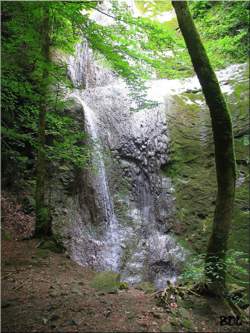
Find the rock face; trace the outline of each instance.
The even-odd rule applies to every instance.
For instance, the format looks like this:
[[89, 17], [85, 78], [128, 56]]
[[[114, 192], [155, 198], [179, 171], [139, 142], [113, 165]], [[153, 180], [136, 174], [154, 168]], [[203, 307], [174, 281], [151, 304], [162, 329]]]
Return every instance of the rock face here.
[[110, 82], [114, 79], [115, 75], [112, 71], [103, 69], [95, 62], [93, 62], [93, 54], [92, 50], [88, 46], [87, 41], [83, 39], [83, 41], [76, 45], [76, 50], [74, 56], [70, 56], [68, 59], [68, 74], [75, 88], [82, 89], [86, 89], [98, 86], [102, 86]]
[[[157, 92], [166, 91], [167, 85], [173, 89], [171, 105], [169, 105], [169, 116], [171, 123], [168, 123], [171, 135], [171, 168], [166, 168], [166, 173], [171, 169], [171, 175], [175, 190], [176, 202], [175, 200], [178, 223], [174, 223], [174, 231], [194, 250], [199, 253], [205, 253], [212, 225], [216, 196], [216, 181], [213, 138], [209, 113], [197, 77], [183, 80], [175, 80], [176, 84], [172, 81], [162, 80], [157, 83]], [[237, 168], [236, 189], [236, 196], [231, 234], [228, 249], [246, 252], [249, 242], [247, 235], [248, 222], [246, 212], [250, 210], [247, 201], [247, 196], [249, 185], [247, 179], [249, 164], [249, 141], [248, 114], [249, 104], [248, 81], [249, 69], [247, 64], [235, 64], [216, 72], [223, 93], [228, 105], [232, 118]]]
[[162, 105], [150, 110], [131, 111], [130, 106], [132, 102], [129, 97], [128, 90], [125, 84], [120, 81], [115, 81], [110, 85], [89, 90], [82, 93], [82, 97], [91, 108], [96, 117], [96, 124], [98, 124], [100, 139], [105, 147], [109, 149], [109, 157], [105, 156], [107, 164], [107, 176], [110, 192], [110, 197], [112, 201], [116, 218], [115, 236], [118, 241], [117, 248], [120, 248], [117, 266], [110, 268], [121, 271], [123, 279], [132, 283], [137, 283], [144, 279], [155, 282], [158, 287], [163, 287], [167, 279], [174, 279], [179, 267], [180, 259], [183, 259], [183, 253], [168, 232], [171, 226], [174, 209], [173, 190], [170, 179], [162, 175], [161, 168], [168, 163], [168, 157], [169, 141], [164, 106]]
[[183, 252], [169, 233], [173, 217], [174, 207], [173, 189], [170, 178], [163, 177], [161, 168], [168, 163], [169, 141], [164, 105], [160, 105], [152, 109], [132, 111], [131, 107], [134, 103], [130, 96], [129, 91], [125, 83], [111, 72], [101, 68], [94, 60], [92, 52], [85, 42], [77, 46], [75, 57], [69, 59], [68, 73], [76, 89], [70, 93], [70, 98], [74, 101], [71, 111], [83, 124], [84, 129], [88, 134], [88, 142], [92, 147], [92, 157], [90, 166], [77, 173], [73, 170], [66, 170], [52, 194], [52, 199], [57, 208], [53, 215], [53, 230], [62, 239], [72, 259], [83, 265], [87, 265], [102, 270], [111, 270], [120, 272], [123, 280], [132, 283], [138, 283], [144, 280], [154, 282], [158, 288], [164, 287], [167, 279], [175, 279], [183, 257]]
[[[132, 284], [147, 281], [153, 282], [159, 289], [165, 287], [167, 279], [175, 280], [185, 256], [183, 251], [177, 244], [172, 234], [173, 225], [176, 235], [178, 227], [183, 232], [182, 228], [185, 223], [185, 207], [178, 205], [178, 198], [188, 184], [194, 188], [191, 178], [194, 172], [192, 168], [186, 174], [186, 167], [179, 167], [175, 181], [178, 212], [175, 214], [175, 193], [171, 179], [167, 176], [170, 162], [170, 137], [169, 123], [172, 123], [171, 137], [174, 133], [173, 126], [178, 131], [180, 123], [190, 130], [190, 139], [194, 137], [195, 117], [200, 117], [197, 140], [201, 151], [206, 152], [209, 137], [211, 133], [208, 128], [203, 99], [199, 97], [201, 90], [198, 80], [194, 77], [183, 80], [157, 80], [148, 82], [148, 98], [160, 102], [158, 106], [151, 109], [132, 111], [136, 103], [132, 98], [126, 83], [110, 70], [102, 68], [95, 60], [94, 55], [84, 39], [76, 48], [75, 55], [68, 58], [68, 74], [75, 88], [69, 94], [69, 98], [73, 99], [73, 105], [70, 111], [82, 125], [83, 130], [89, 135], [86, 143], [91, 147], [91, 161], [87, 167], [77, 172], [67, 165], [62, 166], [63, 171], [53, 179], [54, 188], [50, 199], [56, 208], [53, 215], [53, 230], [63, 241], [71, 258], [80, 264], [102, 270], [111, 270], [121, 274], [121, 279]], [[217, 73], [224, 93], [230, 95], [233, 90], [229, 77], [241, 78], [241, 66], [235, 65]], [[188, 165], [197, 157], [197, 150], [189, 152], [190, 142], [187, 149], [182, 149], [183, 141], [171, 146], [180, 149], [182, 156], [178, 160]], [[91, 18], [100, 24], [107, 25], [114, 23], [113, 18], [94, 11]], [[102, 11], [107, 12], [111, 10], [110, 0], [104, 0], [100, 5]], [[203, 198], [199, 198], [200, 203], [198, 218], [205, 219]], [[193, 106], [196, 107], [194, 118], [190, 118], [190, 125], [185, 119]], [[136, 11], [133, 0], [125, 2], [136, 17]], [[190, 206], [190, 195], [186, 192], [182, 195]], [[174, 112], [178, 106], [184, 107], [183, 114]], [[239, 186], [244, 180], [244, 171], [238, 181]], [[206, 175], [201, 177], [210, 181], [210, 175]], [[190, 225], [194, 223], [194, 216], [191, 215]], [[196, 186], [200, 190], [202, 182]], [[176, 223], [175, 215], [181, 223]]]
[[[91, 50], [86, 51], [87, 45], [77, 48], [77, 58], [69, 64], [72, 81], [77, 88], [70, 95], [74, 102], [70, 111], [77, 118], [88, 135], [88, 143], [92, 148], [90, 166], [77, 172], [64, 166], [64, 171], [56, 177], [58, 185], [52, 193], [51, 200], [57, 208], [53, 216], [54, 232], [62, 238], [71, 258], [80, 264], [102, 270], [112, 270], [121, 274], [122, 280], [134, 284], [145, 280], [152, 282], [159, 288], [164, 288], [167, 279], [175, 280], [185, 256], [182, 249], [178, 246], [171, 233], [175, 212], [175, 194], [171, 179], [165, 175], [168, 168], [170, 152], [169, 121], [174, 117], [175, 103], [185, 103], [185, 111], [196, 103], [199, 111], [204, 110], [204, 102], [197, 98], [200, 87], [195, 78], [183, 80], [162, 80], [149, 82], [149, 97], [160, 102], [158, 106], [149, 110], [132, 111], [131, 106], [135, 104], [125, 83], [111, 72], [101, 69], [93, 59], [89, 61]], [[227, 94], [231, 94], [231, 85], [227, 83], [227, 77], [233, 75], [235, 69], [233, 67], [217, 73], [222, 84], [222, 88]], [[207, 143], [208, 134], [207, 126], [199, 126], [198, 139], [203, 150]], [[89, 62], [88, 70], [80, 71], [79, 62], [83, 65]], [[191, 179], [179, 179], [185, 187]], [[194, 102], [187, 97], [190, 90], [194, 96]], [[183, 153], [188, 161], [192, 158], [187, 151]], [[236, 67], [236, 74], [241, 70], [241, 66]], [[191, 138], [194, 133], [191, 127]], [[81, 80], [86, 83], [81, 86]]]

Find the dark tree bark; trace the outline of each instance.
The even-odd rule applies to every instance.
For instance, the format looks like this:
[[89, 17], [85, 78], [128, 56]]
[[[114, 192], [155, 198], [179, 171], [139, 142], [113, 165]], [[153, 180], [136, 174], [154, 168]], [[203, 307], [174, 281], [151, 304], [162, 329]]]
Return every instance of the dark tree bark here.
[[50, 235], [51, 229], [48, 212], [48, 208], [45, 202], [45, 190], [46, 168], [45, 138], [46, 122], [46, 116], [48, 105], [48, 92], [49, 68], [48, 68], [50, 61], [50, 26], [49, 7], [47, 3], [43, 3], [41, 8], [43, 17], [41, 27], [41, 51], [43, 59], [43, 70], [42, 77], [40, 85], [40, 103], [38, 131], [38, 148], [37, 153], [36, 176], [36, 193], [35, 197], [36, 201], [36, 218], [35, 237], [45, 237]]
[[207, 250], [205, 273], [207, 278], [209, 289], [218, 294], [224, 290], [225, 286], [225, 257], [227, 249], [227, 244], [232, 216], [235, 191], [235, 183], [236, 173], [234, 147], [231, 118], [217, 79], [195, 26], [186, 1], [172, 1], [177, 17], [180, 29], [182, 33], [196, 73], [200, 82], [210, 112], [214, 142], [217, 180], [218, 191], [217, 192], [216, 206], [214, 215], [213, 228]]

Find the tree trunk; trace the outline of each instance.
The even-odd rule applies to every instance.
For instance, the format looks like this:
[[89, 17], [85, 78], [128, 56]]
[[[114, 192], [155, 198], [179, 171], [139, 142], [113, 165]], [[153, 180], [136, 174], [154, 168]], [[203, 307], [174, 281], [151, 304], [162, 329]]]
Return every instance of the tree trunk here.
[[46, 168], [45, 138], [46, 120], [46, 116], [48, 104], [48, 91], [49, 69], [48, 67], [50, 62], [50, 28], [49, 9], [48, 4], [44, 3], [42, 5], [42, 13], [43, 17], [41, 27], [41, 51], [43, 59], [43, 70], [41, 82], [39, 87], [40, 89], [40, 103], [38, 131], [38, 149], [37, 153], [36, 176], [36, 220], [35, 237], [44, 237], [49, 236], [51, 232], [51, 228], [48, 213], [48, 209], [45, 202], [45, 190]]
[[172, 1], [177, 17], [180, 29], [182, 33], [196, 73], [200, 82], [210, 113], [212, 124], [214, 143], [217, 180], [217, 187], [218, 187], [215, 211], [214, 215], [213, 228], [207, 250], [205, 272], [210, 291], [211, 289], [216, 293], [220, 293], [225, 287], [225, 257], [227, 249], [227, 244], [232, 216], [235, 191], [235, 183], [236, 173], [232, 125], [230, 115], [225, 101], [220, 89], [218, 81], [209, 61], [198, 32], [195, 26], [186, 1]]

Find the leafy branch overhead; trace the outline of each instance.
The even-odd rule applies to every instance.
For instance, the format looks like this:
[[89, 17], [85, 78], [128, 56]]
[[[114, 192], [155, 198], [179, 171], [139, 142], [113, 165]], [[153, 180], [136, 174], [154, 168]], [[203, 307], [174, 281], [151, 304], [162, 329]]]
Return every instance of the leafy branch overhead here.
[[[93, 2], [51, 2], [47, 4], [51, 21], [50, 40], [50, 51], [57, 61], [48, 63], [42, 58], [41, 47], [41, 24], [43, 17], [42, 7], [41, 3], [27, 2], [10, 3], [4, 2], [2, 12], [3, 24], [2, 33], [3, 43], [2, 56], [3, 62], [2, 71], [3, 75], [2, 86], [3, 128], [3, 143], [5, 147], [11, 147], [11, 151], [16, 151], [21, 144], [26, 152], [30, 146], [36, 147], [37, 120], [38, 114], [38, 102], [42, 96], [40, 86], [43, 80], [43, 72], [46, 67], [50, 74], [46, 79], [46, 84], [57, 88], [47, 91], [47, 100], [49, 104], [49, 110], [53, 113], [53, 117], [48, 114], [47, 121], [50, 139], [48, 155], [64, 159], [69, 158], [66, 141], [77, 151], [77, 144], [80, 134], [73, 140], [69, 130], [70, 124], [61, 111], [64, 107], [62, 86], [70, 86], [71, 84], [67, 79], [67, 71], [66, 64], [57, 56], [58, 52], [74, 53], [75, 44], [85, 36], [93, 50], [102, 54], [110, 64], [112, 68], [130, 82], [138, 82], [138, 91], [142, 86], [142, 81], [149, 77], [152, 71], [149, 67], [159, 69], [164, 67], [160, 56], [156, 63], [156, 44], [159, 49], [159, 43], [156, 38], [160, 31], [159, 26], [152, 24], [149, 20], [143, 19], [136, 20], [128, 13], [115, 13], [117, 18], [114, 25], [105, 27], [94, 22], [90, 17], [90, 13], [97, 4]], [[9, 149], [5, 148], [3, 156], [8, 160]], [[57, 132], [55, 122], [63, 124]], [[51, 140], [51, 127], [53, 134], [56, 139]], [[161, 33], [161, 43], [166, 42]], [[171, 40], [165, 28], [164, 34]], [[13, 134], [24, 131], [24, 135]], [[58, 145], [59, 140], [66, 143]], [[143, 30], [147, 26], [147, 35]], [[71, 138], [67, 140], [66, 132]], [[64, 125], [65, 132], [61, 131]]]

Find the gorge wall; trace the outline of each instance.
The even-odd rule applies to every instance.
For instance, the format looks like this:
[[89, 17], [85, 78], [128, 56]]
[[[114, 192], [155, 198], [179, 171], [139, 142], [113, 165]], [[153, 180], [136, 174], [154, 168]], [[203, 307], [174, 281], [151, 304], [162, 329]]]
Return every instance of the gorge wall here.
[[[157, 80], [148, 82], [148, 97], [159, 102], [159, 105], [151, 109], [132, 111], [131, 107], [135, 104], [124, 81], [111, 71], [103, 68], [98, 64], [85, 40], [76, 47], [76, 54], [68, 59], [68, 73], [75, 89], [66, 95], [73, 102], [68, 111], [77, 118], [88, 135], [86, 142], [91, 148], [89, 165], [82, 170], [75, 171], [66, 165], [62, 166], [62, 172], [55, 176], [50, 200], [55, 208], [53, 214], [53, 231], [62, 240], [71, 258], [80, 264], [100, 270], [111, 270], [120, 272], [123, 280], [133, 284], [143, 281], [151, 281], [159, 288], [163, 288], [168, 279], [174, 281], [181, 269], [185, 256], [183, 249], [178, 245], [173, 235], [188, 232], [188, 238], [193, 233], [187, 225], [199, 225], [195, 233], [199, 235], [207, 230], [203, 223], [212, 218], [216, 184], [214, 180], [213, 149], [208, 114], [197, 79], [193, 78], [182, 80]], [[197, 196], [189, 198], [199, 166], [190, 163], [207, 152], [204, 175], [200, 177], [197, 187], [201, 189], [204, 180], [210, 182], [209, 199], [201, 196], [199, 190]], [[234, 86], [230, 80], [238, 81], [246, 67], [242, 65], [220, 71], [219, 77], [224, 93], [231, 96]], [[188, 213], [194, 204], [198, 217]], [[200, 246], [199, 240], [195, 235], [195, 242]], [[193, 170], [187, 174], [187, 168]], [[191, 190], [184, 190], [191, 185]], [[186, 135], [188, 142], [184, 143]]]
[[[173, 219], [174, 205], [173, 189], [170, 178], [162, 175], [161, 168], [168, 163], [169, 139], [165, 113], [165, 105], [161, 104], [153, 109], [132, 111], [131, 107], [134, 103], [130, 96], [129, 91], [125, 83], [110, 71], [100, 68], [94, 60], [92, 52], [85, 41], [77, 47], [75, 57], [69, 58], [69, 75], [76, 89], [68, 97], [74, 102], [71, 111], [81, 116], [85, 130], [88, 134], [88, 143], [92, 144], [91, 161], [89, 167], [79, 172], [78, 176], [71, 174], [66, 177], [74, 179], [74, 193], [63, 193], [61, 188], [60, 197], [61, 202], [53, 215], [53, 230], [62, 238], [71, 258], [81, 264], [100, 269], [119, 271], [126, 282], [137, 283], [143, 280], [148, 280], [155, 283], [159, 288], [164, 286], [167, 279], [175, 279], [183, 257], [183, 252], [169, 233]], [[53, 200], [58, 202], [58, 189], [54, 194]]]

